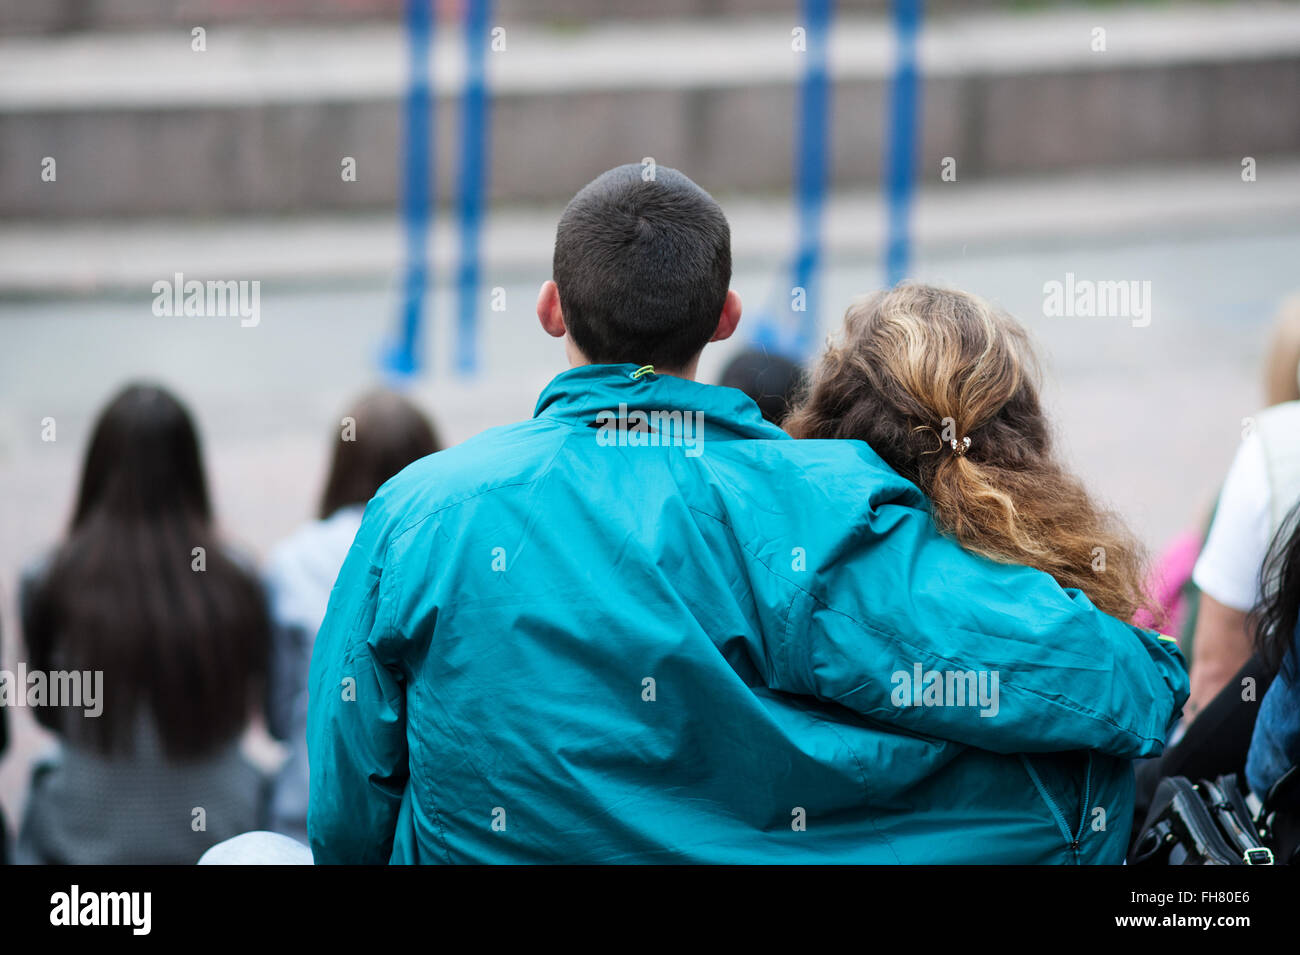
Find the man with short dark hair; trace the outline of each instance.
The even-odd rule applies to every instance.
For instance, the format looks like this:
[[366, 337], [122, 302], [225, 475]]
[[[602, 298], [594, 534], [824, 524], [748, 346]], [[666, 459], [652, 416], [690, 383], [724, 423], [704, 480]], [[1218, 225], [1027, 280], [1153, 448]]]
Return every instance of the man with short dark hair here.
[[538, 308], [544, 329], [555, 337], [565, 336], [570, 364], [611, 364], [625, 362], [653, 365], [657, 370], [692, 378], [704, 344], [730, 337], [740, 317], [740, 300], [729, 288], [731, 273], [730, 234], [728, 222], [715, 201], [687, 177], [672, 168], [625, 165], [608, 171], [584, 188], [567, 206], [558, 225], [553, 258], [553, 280], [544, 284]]
[[923, 496], [860, 441], [792, 441], [738, 391], [692, 380], [702, 346], [733, 334], [742, 308], [730, 282], [729, 228], [712, 197], [674, 169], [625, 166], [606, 172], [576, 195], [558, 225], [553, 270], [536, 307], [544, 330], [564, 339], [571, 367], [542, 391], [533, 419], [490, 431], [410, 465], [373, 498], [334, 590], [311, 665], [309, 834], [316, 862], [1115, 862], [1123, 859], [1132, 806], [1132, 759], [1157, 753], [1188, 689], [1181, 657], [1165, 640], [1107, 616], [1042, 572], [975, 557], [935, 531]]

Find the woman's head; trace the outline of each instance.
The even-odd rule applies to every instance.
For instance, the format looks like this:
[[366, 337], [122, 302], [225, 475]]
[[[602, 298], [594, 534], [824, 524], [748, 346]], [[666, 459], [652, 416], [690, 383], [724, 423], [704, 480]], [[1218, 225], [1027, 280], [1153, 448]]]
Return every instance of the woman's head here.
[[779, 425], [788, 413], [803, 383], [804, 371], [800, 365], [787, 357], [751, 348], [740, 352], [724, 367], [719, 384], [740, 390], [755, 402], [764, 418], [771, 423]]
[[32, 668], [102, 672], [104, 706], [99, 717], [83, 716], [79, 710], [39, 711], [46, 725], [107, 753], [131, 747], [141, 709], [152, 715], [166, 751], [175, 756], [199, 755], [235, 737], [245, 726], [263, 671], [269, 639], [269, 621], [257, 579], [226, 556], [213, 531], [198, 435], [188, 412], [170, 393], [156, 386], [131, 385], [114, 397], [101, 413], [91, 436], [71, 529], [33, 590], [24, 617], [26, 643]]
[[74, 530], [96, 515], [126, 520], [139, 519], [160, 511], [181, 513], [205, 522], [211, 514], [197, 433], [188, 410], [166, 390], [155, 385], [131, 384], [118, 393], [102, 411], [94, 427], [83, 470], [80, 490], [73, 518]]
[[1293, 295], [1283, 301], [1275, 317], [1265, 358], [1264, 381], [1265, 405], [1270, 406], [1281, 403], [1300, 399], [1300, 295]]
[[808, 394], [784, 424], [794, 437], [864, 439], [893, 469], [917, 485], [930, 498], [936, 523], [969, 549], [1002, 562], [1027, 564], [1052, 573], [1062, 585], [1081, 588], [1099, 608], [1128, 620], [1146, 601], [1142, 589], [1143, 555], [1140, 547], [1115, 519], [1095, 506], [1080, 483], [1061, 468], [1052, 455], [1050, 430], [1039, 401], [1037, 360], [1026, 332], [1008, 315], [973, 295], [910, 282], [863, 298], [849, 307], [840, 339], [832, 343], [813, 373]]
[[430, 421], [416, 406], [400, 395], [386, 390], [375, 390], [361, 397], [345, 414], [335, 438], [331, 465], [320, 507], [320, 517], [326, 518], [341, 508], [365, 503], [372, 498], [382, 484], [413, 462], [440, 449], [438, 438]]

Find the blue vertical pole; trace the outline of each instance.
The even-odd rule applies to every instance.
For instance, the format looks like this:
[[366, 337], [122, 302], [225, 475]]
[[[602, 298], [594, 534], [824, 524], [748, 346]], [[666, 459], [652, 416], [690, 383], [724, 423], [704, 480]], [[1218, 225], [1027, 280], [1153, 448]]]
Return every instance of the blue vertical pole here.
[[822, 243], [822, 222], [828, 173], [830, 124], [829, 40], [835, 0], [802, 0], [803, 16], [807, 25], [808, 63], [800, 93], [799, 124], [796, 147], [796, 192], [798, 207], [798, 242], [793, 271], [793, 287], [805, 289], [804, 307], [791, 349], [797, 357], [807, 356], [813, 348], [820, 314], [819, 286]]
[[[834, 0], [801, 0], [801, 22], [805, 32], [805, 64], [797, 98], [793, 159], [797, 231], [794, 256], [789, 266], [790, 287], [781, 289], [778, 298], [759, 319], [753, 342], [759, 349], [801, 359], [811, 352], [818, 324], [818, 282], [821, 262], [822, 218], [828, 174], [830, 128], [829, 117], [831, 90], [828, 59], [829, 39], [835, 5]], [[791, 319], [793, 289], [803, 289], [803, 311]]]
[[431, 0], [405, 0], [405, 17], [408, 36], [410, 77], [405, 101], [404, 128], [402, 214], [405, 230], [406, 255], [400, 320], [397, 338], [386, 356], [385, 367], [399, 375], [412, 375], [420, 367], [418, 354], [429, 268], [428, 240], [434, 216], [430, 185], [435, 179], [434, 126], [434, 105], [430, 88], [430, 52], [434, 37], [435, 23]]
[[923, 13], [923, 0], [894, 0], [893, 7], [897, 49], [897, 57], [891, 90], [889, 132], [886, 142], [885, 176], [884, 181], [888, 217], [885, 262], [886, 283], [892, 287], [906, 278], [910, 263], [910, 215], [915, 188], [916, 142], [918, 132], [920, 103], [917, 61], [917, 41]]
[[486, 63], [491, 25], [492, 0], [467, 0], [465, 30], [467, 74], [462, 107], [459, 214], [461, 234], [460, 260], [457, 283], [458, 311], [456, 350], [457, 370], [463, 374], [474, 373], [478, 364], [478, 317], [480, 309], [481, 231], [490, 160], [489, 99], [486, 78]]

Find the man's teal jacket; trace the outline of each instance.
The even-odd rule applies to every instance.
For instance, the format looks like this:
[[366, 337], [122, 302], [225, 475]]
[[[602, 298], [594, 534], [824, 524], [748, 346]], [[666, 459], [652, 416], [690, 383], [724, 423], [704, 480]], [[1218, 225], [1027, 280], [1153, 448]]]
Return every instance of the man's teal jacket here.
[[1079, 590], [1063, 589], [1047, 574], [974, 556], [935, 530], [923, 495], [860, 441], [795, 441], [767, 422], [743, 393], [612, 364], [565, 371], [544, 390], [532, 420], [495, 429], [414, 463], [385, 485], [370, 503], [332, 594], [310, 666], [310, 842], [317, 862], [1118, 863], [1123, 857], [1134, 804], [1131, 759], [1157, 754], [1189, 691], [1183, 659], [1171, 641], [1102, 614]]

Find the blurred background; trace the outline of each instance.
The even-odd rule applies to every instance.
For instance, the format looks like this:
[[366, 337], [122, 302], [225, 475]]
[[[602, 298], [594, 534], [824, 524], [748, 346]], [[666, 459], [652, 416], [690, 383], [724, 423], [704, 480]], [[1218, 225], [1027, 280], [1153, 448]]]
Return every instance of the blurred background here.
[[[929, 1], [910, 60], [904, 18], [885, 0], [838, 0], [831, 23], [797, 49], [812, 6], [789, 0], [499, 0], [483, 22], [467, 0], [420, 10], [389, 0], [0, 0], [0, 667], [21, 659], [15, 595], [20, 570], [58, 541], [67, 524], [89, 429], [105, 400], [129, 379], [159, 380], [187, 401], [199, 420], [219, 526], [255, 559], [314, 513], [339, 417], [354, 394], [379, 381], [396, 382], [432, 415], [446, 442], [530, 415], [539, 390], [565, 367], [562, 347], [538, 330], [532, 306], [549, 269], [555, 222], [569, 196], [607, 167], [647, 159], [681, 169], [718, 198], [732, 221], [736, 287], [747, 306], [738, 339], [706, 349], [700, 377], [714, 381], [726, 360], [762, 329], [781, 335], [793, 270], [815, 281], [801, 347], [814, 350], [855, 295], [886, 284], [892, 202], [896, 260], [907, 275], [972, 291], [1000, 303], [1029, 326], [1043, 351], [1048, 402], [1066, 458], [1155, 548], [1203, 519], [1249, 417], [1264, 404], [1261, 371], [1270, 323], [1282, 298], [1300, 288], [1300, 3]], [[1066, 278], [1150, 282], [1150, 322], [1045, 315], [1044, 284]], [[156, 316], [153, 285], [180, 273], [188, 279], [260, 282], [260, 318]], [[0, 802], [11, 822], [20, 816], [31, 761], [48, 741], [24, 709], [12, 711]], [[915, 97], [893, 78], [915, 62]], [[57, 421], [57, 440], [41, 440], [44, 419]]]

